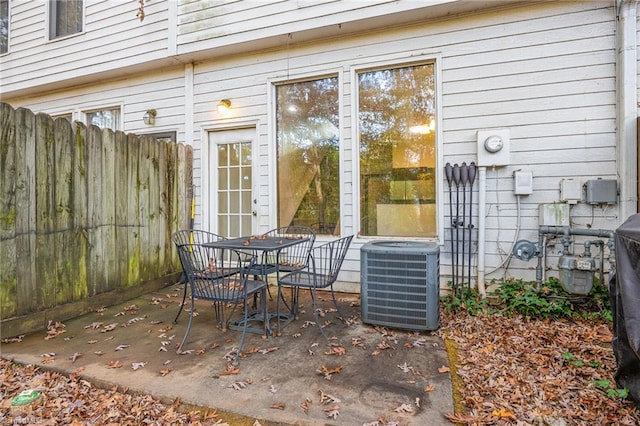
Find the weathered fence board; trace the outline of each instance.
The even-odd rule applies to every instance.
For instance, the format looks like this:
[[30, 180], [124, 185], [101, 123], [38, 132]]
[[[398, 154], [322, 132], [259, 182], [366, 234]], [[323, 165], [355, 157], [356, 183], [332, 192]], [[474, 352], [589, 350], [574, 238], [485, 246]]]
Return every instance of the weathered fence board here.
[[[128, 288], [148, 288], [145, 284], [180, 270], [180, 264], [171, 240], [171, 233], [176, 229], [189, 227], [192, 179], [192, 148], [181, 144], [159, 142], [153, 138], [115, 132], [51, 117], [0, 103], [0, 316], [3, 326], [30, 315], [41, 319], [48, 316], [42, 312], [72, 312], [67, 306], [75, 302], [86, 308], [90, 299], [111, 300], [118, 291], [133, 294]], [[2, 328], [3, 337], [7, 337], [6, 327]]]

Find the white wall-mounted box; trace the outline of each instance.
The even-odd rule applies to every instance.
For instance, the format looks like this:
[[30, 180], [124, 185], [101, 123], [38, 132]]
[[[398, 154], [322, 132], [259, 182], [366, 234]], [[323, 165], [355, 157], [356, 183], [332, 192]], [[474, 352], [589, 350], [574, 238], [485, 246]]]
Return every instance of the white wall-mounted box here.
[[510, 136], [509, 129], [492, 129], [490, 130], [478, 130], [477, 133], [478, 166], [484, 166], [488, 167], [497, 166], [505, 166], [510, 164]]
[[582, 201], [582, 186], [579, 180], [571, 179], [562, 179], [560, 182], [560, 201], [565, 202], [569, 204], [576, 204]]
[[531, 195], [533, 192], [533, 172], [529, 171], [523, 171], [519, 170], [514, 172], [514, 191], [515, 195]]
[[570, 205], [563, 203], [553, 203], [551, 204], [541, 204], [539, 207], [539, 226], [570, 226]]

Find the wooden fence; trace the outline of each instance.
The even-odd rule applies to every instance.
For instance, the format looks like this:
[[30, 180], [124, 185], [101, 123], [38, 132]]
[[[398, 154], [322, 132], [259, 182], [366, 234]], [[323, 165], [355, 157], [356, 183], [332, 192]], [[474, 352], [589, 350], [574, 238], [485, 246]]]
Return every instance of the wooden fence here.
[[[0, 307], [2, 338], [44, 327], [47, 320], [64, 320], [107, 300], [117, 301], [112, 295], [134, 296], [144, 290], [144, 285], [180, 271], [180, 264], [170, 235], [176, 229], [188, 227], [192, 186], [192, 147], [180, 144], [159, 142], [153, 138], [103, 129], [42, 114], [0, 103]], [[63, 309], [71, 304], [75, 309]]]

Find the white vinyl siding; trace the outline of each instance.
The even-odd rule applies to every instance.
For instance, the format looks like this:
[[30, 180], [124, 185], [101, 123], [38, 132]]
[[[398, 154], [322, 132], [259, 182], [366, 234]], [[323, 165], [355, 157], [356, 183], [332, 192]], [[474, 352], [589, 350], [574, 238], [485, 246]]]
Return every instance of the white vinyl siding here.
[[[86, 41], [96, 48], [87, 59], [87, 49], [69, 44], [59, 50], [38, 45], [45, 19], [38, 12], [40, 2], [12, 2], [12, 36], [11, 60], [3, 64], [3, 86], [18, 87], [73, 78], [86, 86], [8, 99], [14, 107], [23, 106], [53, 114], [121, 103], [125, 132], [178, 131], [177, 141], [193, 142], [196, 198], [196, 227], [206, 227], [210, 195], [204, 190], [208, 176], [208, 130], [256, 126], [258, 135], [254, 153], [258, 233], [276, 226], [274, 103], [273, 84], [338, 74], [340, 81], [340, 112], [341, 234], [359, 233], [356, 121], [354, 115], [355, 71], [377, 66], [399, 66], [426, 60], [435, 61], [438, 74], [438, 239], [442, 253], [440, 272], [445, 283], [449, 273], [448, 186], [442, 175], [443, 164], [477, 161], [476, 130], [509, 128], [511, 140], [510, 166], [487, 169], [487, 272], [503, 261], [516, 234], [517, 205], [513, 190], [513, 171], [532, 171], [534, 193], [520, 199], [521, 224], [518, 239], [537, 240], [538, 205], [558, 201], [560, 179], [616, 179], [616, 18], [613, 2], [552, 2], [513, 4], [497, 9], [415, 22], [415, 18], [403, 15], [409, 24], [389, 27], [372, 18], [368, 25], [379, 29], [340, 36], [309, 38], [301, 44], [297, 33], [287, 38], [287, 31], [304, 31], [318, 25], [337, 25], [339, 18], [371, 13], [422, 2], [218, 2], [178, 2], [178, 53], [194, 52], [195, 60], [190, 56], [171, 59], [175, 69], [154, 62], [166, 46], [166, 21], [160, 18], [167, 2], [145, 2], [146, 20], [140, 24], [135, 17], [135, 7], [90, 2], [87, 6], [86, 34], [71, 39], [96, 37]], [[596, 207], [580, 204], [572, 208], [572, 226], [614, 229], [621, 223], [618, 206]], [[354, 283], [359, 282], [359, 249], [369, 239], [355, 238], [340, 279]], [[134, 76], [119, 76], [99, 82], [82, 77], [134, 63], [146, 65]], [[535, 263], [511, 260], [508, 275], [532, 279]], [[222, 99], [232, 100], [232, 114], [225, 118], [216, 113], [216, 103]], [[145, 126], [141, 118], [150, 107], [159, 111], [154, 129]], [[339, 4], [352, 6], [352, 10], [325, 15]], [[277, 43], [258, 42], [248, 47], [258, 37], [280, 37]], [[207, 55], [222, 45], [229, 47], [228, 54]], [[272, 25], [265, 25], [261, 15], [271, 16]], [[193, 84], [184, 76], [193, 68]], [[133, 34], [124, 42], [119, 41], [123, 34]], [[501, 277], [500, 270], [486, 279]], [[55, 59], [62, 52], [67, 52], [63, 60]], [[270, 13], [285, 7], [277, 17]]]
[[[510, 249], [516, 231], [517, 205], [513, 190], [512, 172], [519, 169], [532, 171], [534, 176], [534, 195], [521, 198], [521, 227], [519, 237], [537, 241], [538, 203], [551, 203], [559, 200], [559, 181], [564, 178], [616, 178], [614, 7], [598, 3], [587, 7], [573, 3], [556, 3], [511, 10], [497, 14], [487, 13], [430, 24], [426, 23], [369, 35], [291, 47], [287, 51], [240, 56], [195, 67], [195, 121], [204, 126], [222, 122], [210, 112], [215, 100], [229, 97], [241, 115], [221, 121], [230, 126], [234, 120], [253, 120], [259, 123], [259, 149], [255, 154], [260, 173], [258, 178], [260, 232], [274, 226], [273, 161], [273, 133], [267, 124], [270, 119], [269, 82], [309, 77], [381, 63], [401, 65], [418, 57], [439, 57], [442, 77], [440, 115], [443, 158], [437, 173], [442, 173], [442, 164], [476, 161], [476, 130], [492, 128], [509, 128], [511, 137], [511, 165], [487, 171], [487, 271], [499, 264]], [[343, 119], [342, 192], [343, 234], [358, 233], [359, 218], [353, 216], [358, 193], [352, 192], [358, 185], [353, 157], [355, 125], [351, 112], [353, 83], [349, 73], [343, 73]], [[571, 209], [575, 226], [609, 228], [616, 222], [617, 207], [602, 208], [589, 206], [581, 204]], [[448, 214], [447, 183], [440, 178], [439, 197], [440, 243], [449, 238], [445, 218]], [[359, 247], [366, 239], [356, 239], [345, 264], [346, 276], [354, 281], [359, 279]], [[531, 277], [533, 264], [512, 260], [509, 273]], [[203, 167], [200, 138], [196, 131], [195, 156], [198, 167]], [[449, 243], [441, 246], [443, 265], [449, 264]], [[440, 272], [445, 276], [450, 272], [444, 265]], [[201, 180], [195, 172], [196, 186]]]
[[3, 58], [1, 91], [5, 93], [9, 90], [27, 90], [41, 84], [59, 84], [67, 80], [77, 83], [96, 81], [96, 74], [117, 70], [151, 61], [166, 59], [167, 39], [167, 2], [145, 2], [145, 19], [141, 23], [136, 16], [137, 7], [135, 2], [84, 0], [84, 31], [71, 37], [48, 40], [48, 25], [46, 21], [48, 1], [11, 1], [12, 27], [10, 54]]

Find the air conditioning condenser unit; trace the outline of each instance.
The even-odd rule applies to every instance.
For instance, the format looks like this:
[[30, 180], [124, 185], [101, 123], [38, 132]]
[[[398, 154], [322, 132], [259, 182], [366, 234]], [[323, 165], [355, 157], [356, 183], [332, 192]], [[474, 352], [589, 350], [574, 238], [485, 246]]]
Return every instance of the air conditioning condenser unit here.
[[361, 246], [361, 299], [362, 321], [366, 323], [411, 330], [436, 330], [439, 325], [439, 247], [436, 243], [413, 241], [374, 241]]

